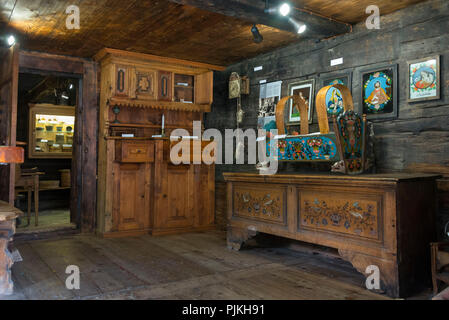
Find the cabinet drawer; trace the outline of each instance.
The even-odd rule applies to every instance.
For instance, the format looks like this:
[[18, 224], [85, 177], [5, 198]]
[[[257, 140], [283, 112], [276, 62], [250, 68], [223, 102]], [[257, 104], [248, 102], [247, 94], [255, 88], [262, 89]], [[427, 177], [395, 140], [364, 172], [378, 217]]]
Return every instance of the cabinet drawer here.
[[136, 163], [154, 162], [154, 142], [145, 142], [123, 141], [116, 141], [115, 160], [119, 162]]

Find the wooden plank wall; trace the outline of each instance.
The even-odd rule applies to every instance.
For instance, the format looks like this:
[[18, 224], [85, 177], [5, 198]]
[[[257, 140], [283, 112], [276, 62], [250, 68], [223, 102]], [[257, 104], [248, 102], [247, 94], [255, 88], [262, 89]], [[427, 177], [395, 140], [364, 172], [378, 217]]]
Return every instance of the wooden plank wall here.
[[[235, 127], [236, 100], [227, 100], [229, 74], [234, 71], [250, 77], [251, 85], [251, 95], [242, 97], [242, 105], [245, 115], [242, 128], [256, 128], [259, 88], [258, 82], [265, 79], [269, 82], [282, 80], [282, 96], [287, 95], [288, 84], [294, 81], [314, 78], [319, 88], [320, 77], [326, 77], [328, 73], [338, 71], [353, 71], [352, 90], [356, 111], [361, 109], [361, 70], [393, 63], [398, 63], [399, 97], [399, 115], [396, 120], [376, 121], [374, 127], [376, 138], [376, 164], [379, 171], [391, 171], [410, 170], [442, 173], [449, 177], [449, 86], [449, 36], [449, 2], [445, 0], [430, 0], [381, 17], [381, 30], [368, 30], [363, 22], [354, 27], [353, 33], [320, 42], [305, 41], [232, 65], [225, 72], [215, 73], [214, 80], [214, 102], [211, 113], [206, 116], [206, 128], [216, 128], [222, 130]], [[437, 54], [441, 54], [441, 99], [420, 103], [407, 103], [407, 61]], [[449, 179], [442, 179], [439, 183], [439, 229], [449, 218]], [[222, 172], [254, 170], [254, 165], [216, 165], [216, 181], [223, 181]], [[281, 164], [280, 169], [287, 171], [313, 170], [318, 168], [313, 165], [305, 165]], [[336, 67], [330, 67], [330, 59], [344, 57], [344, 64]], [[315, 112], [311, 132], [318, 131]], [[255, 66], [263, 66], [263, 70], [254, 72]], [[225, 211], [217, 208], [217, 213]], [[216, 200], [217, 205], [223, 202]]]

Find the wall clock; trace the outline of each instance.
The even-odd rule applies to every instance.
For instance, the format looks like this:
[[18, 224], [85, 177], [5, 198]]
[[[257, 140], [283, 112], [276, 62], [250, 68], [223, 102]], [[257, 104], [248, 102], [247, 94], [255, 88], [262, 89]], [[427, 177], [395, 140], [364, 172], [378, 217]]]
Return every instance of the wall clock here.
[[241, 93], [241, 85], [240, 76], [235, 72], [233, 72], [230, 77], [229, 82], [229, 99], [232, 99], [240, 97]]

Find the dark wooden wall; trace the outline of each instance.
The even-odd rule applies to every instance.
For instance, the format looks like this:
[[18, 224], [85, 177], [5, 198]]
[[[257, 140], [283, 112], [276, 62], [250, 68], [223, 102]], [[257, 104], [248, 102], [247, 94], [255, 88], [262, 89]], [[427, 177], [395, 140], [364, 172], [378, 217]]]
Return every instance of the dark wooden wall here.
[[[282, 80], [282, 95], [286, 96], [289, 82], [315, 78], [318, 87], [321, 78], [334, 71], [353, 71], [352, 90], [356, 110], [361, 106], [361, 81], [360, 70], [392, 63], [398, 64], [399, 98], [399, 117], [394, 120], [374, 122], [377, 171], [395, 171], [408, 170], [443, 173], [449, 178], [449, 67], [449, 0], [430, 0], [381, 17], [381, 30], [368, 30], [363, 23], [356, 25], [352, 33], [320, 42], [309, 41], [296, 44], [230, 66], [226, 71], [214, 74], [214, 102], [211, 113], [206, 116], [206, 128], [235, 128], [236, 100], [227, 100], [227, 82], [231, 72], [235, 71], [242, 75], [249, 75], [251, 83], [251, 95], [242, 98], [242, 106], [245, 113], [243, 128], [256, 128], [259, 88], [259, 81], [265, 79], [269, 82]], [[407, 61], [437, 54], [441, 54], [441, 99], [422, 103], [407, 103]], [[449, 179], [442, 179], [439, 183], [439, 223], [440, 231], [445, 221], [449, 220]], [[223, 181], [222, 172], [254, 170], [254, 165], [216, 165], [217, 186]], [[316, 166], [282, 164], [279, 169], [285, 171], [320, 170]], [[344, 57], [344, 64], [336, 67], [330, 67], [330, 59]], [[318, 131], [315, 113], [312, 130]], [[253, 72], [255, 66], [263, 66], [263, 71]]]

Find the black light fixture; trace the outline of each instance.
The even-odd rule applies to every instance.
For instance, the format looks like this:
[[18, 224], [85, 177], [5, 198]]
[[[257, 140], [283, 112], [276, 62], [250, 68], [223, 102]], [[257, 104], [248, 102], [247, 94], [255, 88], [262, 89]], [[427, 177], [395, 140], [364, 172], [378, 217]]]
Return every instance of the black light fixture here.
[[260, 33], [256, 25], [253, 25], [251, 29], [251, 31], [253, 35], [253, 40], [255, 43], [259, 43], [263, 41], [263, 37]]
[[304, 23], [300, 22], [289, 16], [291, 12], [291, 7], [289, 3], [285, 2], [278, 6], [270, 8], [269, 5], [269, 0], [265, 0], [265, 7], [264, 12], [267, 13], [271, 14], [278, 13], [282, 16], [284, 17], [288, 17], [288, 21], [294, 26], [297, 33], [298, 34], [302, 34], [307, 28], [307, 27]]

